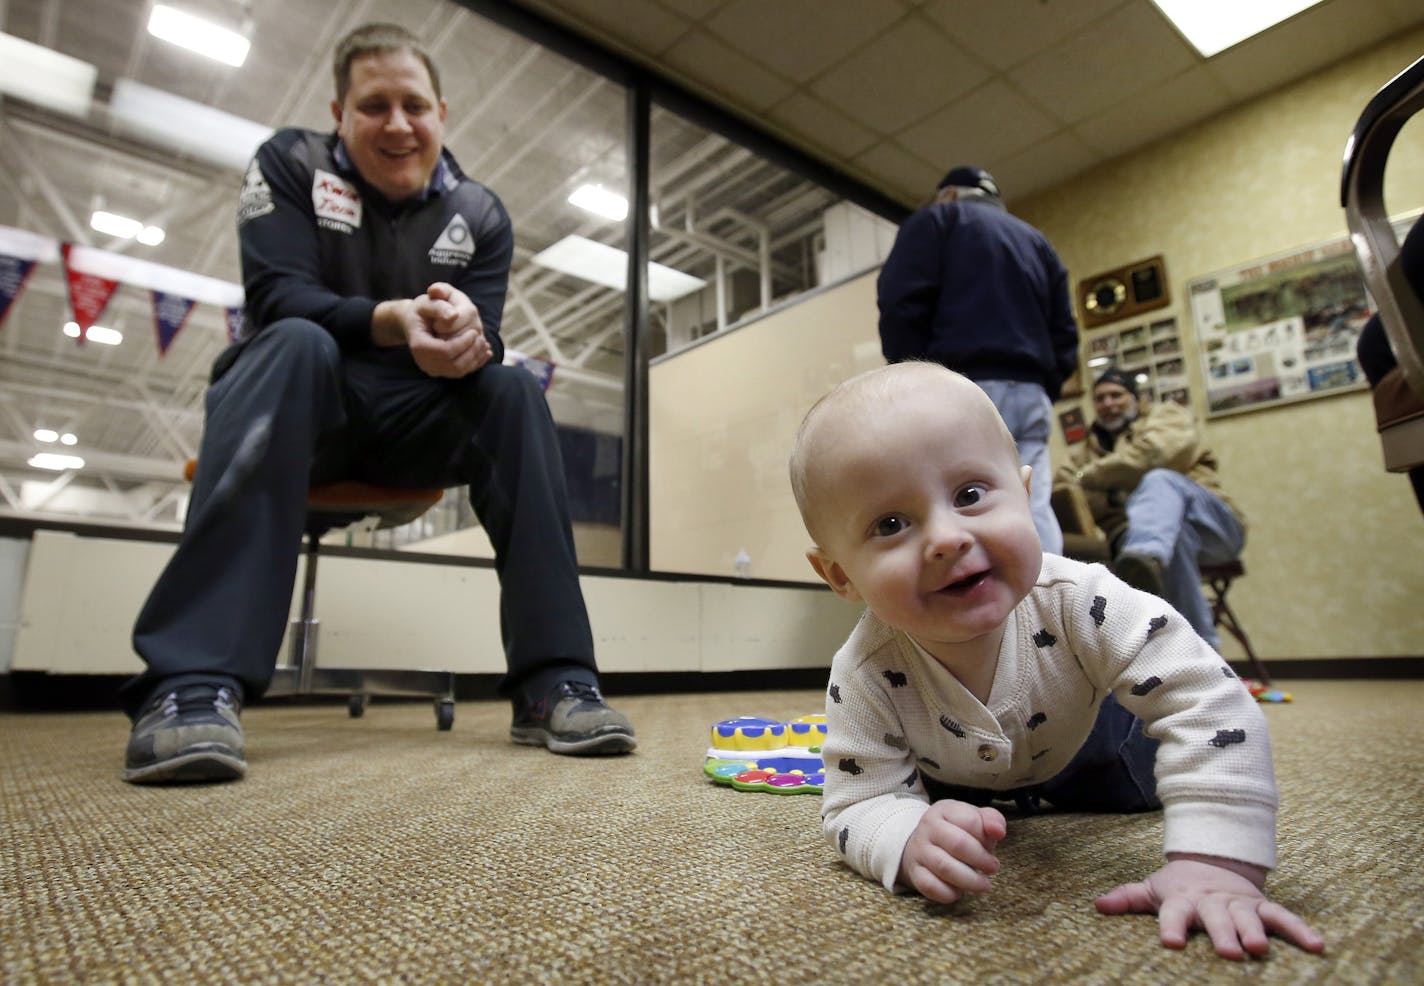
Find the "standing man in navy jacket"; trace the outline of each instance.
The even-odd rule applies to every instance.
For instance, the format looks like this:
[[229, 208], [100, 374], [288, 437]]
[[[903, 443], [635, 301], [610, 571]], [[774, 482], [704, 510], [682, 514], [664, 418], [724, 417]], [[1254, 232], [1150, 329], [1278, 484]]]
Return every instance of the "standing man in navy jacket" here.
[[891, 363], [914, 359], [940, 363], [967, 376], [987, 392], [1014, 436], [1022, 463], [1031, 466], [1031, 505], [1035, 525], [1045, 552], [1062, 553], [1062, 532], [1051, 508], [1051, 472], [1048, 452], [1053, 400], [1082, 391], [1078, 378], [1078, 333], [1063, 263], [1042, 233], [1007, 212], [993, 177], [980, 167], [958, 166], [939, 183], [934, 201], [905, 220], [877, 281], [883, 356]]
[[[504, 366], [499, 330], [513, 249], [510, 218], [494, 192], [464, 175], [442, 143], [446, 113], [437, 69], [417, 38], [398, 26], [372, 23], [349, 33], [334, 53], [336, 133], [282, 129], [259, 149], [245, 176], [237, 211], [246, 302], [244, 336], [216, 360], [206, 401], [205, 428], [183, 538], [136, 620], [133, 641], [148, 670], [124, 687], [124, 705], [133, 722], [123, 777], [134, 783], [237, 779], [246, 773], [239, 709], [270, 682], [285, 628], [310, 484], [348, 478], [411, 487], [469, 485], [472, 504], [495, 549], [508, 674], [501, 688], [514, 704], [513, 741], [573, 754], [627, 752], [635, 746], [632, 726], [600, 697], [589, 621], [581, 592], [556, 431], [541, 389], [528, 372]], [[452, 613], [390, 613], [391, 619], [443, 619]]]

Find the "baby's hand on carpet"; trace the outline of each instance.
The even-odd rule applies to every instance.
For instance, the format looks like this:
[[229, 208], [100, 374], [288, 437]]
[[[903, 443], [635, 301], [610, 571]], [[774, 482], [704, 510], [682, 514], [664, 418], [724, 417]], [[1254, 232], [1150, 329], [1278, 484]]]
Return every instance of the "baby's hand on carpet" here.
[[993, 853], [997, 843], [1006, 836], [1006, 823], [1002, 814], [992, 807], [977, 807], [960, 801], [944, 800], [933, 803], [921, 819], [906, 845], [900, 864], [900, 882], [912, 887], [928, 899], [947, 904], [957, 901], [965, 892], [984, 893], [992, 889], [987, 874], [997, 873], [1001, 865]]
[[1167, 864], [1140, 883], [1122, 885], [1095, 900], [1097, 909], [1102, 914], [1151, 913], [1158, 914], [1161, 943], [1170, 948], [1184, 948], [1190, 929], [1206, 930], [1218, 955], [1239, 961], [1248, 953], [1259, 956], [1268, 950], [1267, 931], [1275, 932], [1308, 952], [1321, 952], [1325, 947], [1322, 938], [1301, 918], [1282, 905], [1269, 901], [1260, 889], [1265, 880], [1266, 870], [1232, 860], [1172, 853]]

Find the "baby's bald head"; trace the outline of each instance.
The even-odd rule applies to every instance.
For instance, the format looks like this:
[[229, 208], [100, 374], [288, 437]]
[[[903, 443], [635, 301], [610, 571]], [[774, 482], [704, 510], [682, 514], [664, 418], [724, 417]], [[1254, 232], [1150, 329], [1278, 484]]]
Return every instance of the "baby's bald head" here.
[[[934, 392], [954, 430], [976, 426], [993, 430], [1002, 437], [1004, 451], [1018, 461], [1016, 444], [995, 407], [983, 390], [965, 377], [938, 364], [913, 361], [893, 364], [865, 372], [841, 383], [816, 402], [804, 418], [796, 436], [789, 462], [790, 481], [797, 505], [809, 533], [819, 543], [818, 532], [825, 520], [819, 513], [843, 463], [836, 453], [838, 439], [856, 429], [865, 429], [867, 422], [884, 423], [886, 416], [896, 414], [898, 405], [920, 398], [927, 392]], [[913, 455], [916, 442], [954, 442], [952, 431], [939, 435], [904, 435], [908, 455]]]

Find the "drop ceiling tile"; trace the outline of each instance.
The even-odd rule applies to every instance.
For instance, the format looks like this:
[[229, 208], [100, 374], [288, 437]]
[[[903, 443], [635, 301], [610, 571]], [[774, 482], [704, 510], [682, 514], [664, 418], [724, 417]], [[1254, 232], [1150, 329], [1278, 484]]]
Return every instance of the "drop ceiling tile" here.
[[[706, 12], [688, 13], [656, 0], [620, 0], [616, 5], [599, 0], [563, 0], [557, 4], [535, 3], [534, 6], [549, 13], [557, 20], [590, 30], [596, 35], [608, 40], [626, 51], [640, 53], [645, 57], [662, 53], [693, 27], [695, 18]], [[693, 7], [715, 7], [715, 4], [700, 4]]]
[[[1247, 99], [1319, 70], [1358, 50], [1393, 36], [1392, 17], [1374, 0], [1355, 0], [1349, 3], [1338, 1], [1320, 6], [1214, 56], [1208, 62], [1214, 76], [1222, 82], [1237, 100]], [[1424, 20], [1424, 4], [1416, 18]]]
[[[726, 0], [656, 0], [660, 5], [679, 15], [695, 20], [703, 20], [723, 6]], [[608, 0], [580, 0], [578, 1], [592, 6], [609, 6]]]
[[1062, 38], [1073, 34], [1121, 4], [1124, 0], [1074, 0], [1070, 3], [1050, 3], [1043, 0], [995, 0], [989, 3], [978, 0], [933, 0], [924, 4], [924, 12], [950, 37], [970, 49], [995, 68], [1008, 68], [1055, 44]]
[[801, 142], [808, 142], [830, 151], [839, 156], [849, 158], [866, 149], [877, 138], [873, 132], [846, 116], [839, 110], [808, 94], [796, 92], [768, 112], [769, 118], [780, 126], [782, 130], [797, 135]]
[[772, 4], [762, 0], [734, 0], [706, 21], [706, 27], [742, 53], [799, 82], [805, 82], [831, 65], [860, 49], [904, 14], [907, 9], [896, 0], [877, 0], [873, 4], [858, 0], [777, 0]]
[[924, 160], [942, 163], [944, 169], [959, 163], [971, 163], [1005, 157], [1047, 137], [1058, 128], [1057, 124], [1004, 81], [996, 79], [952, 102], [928, 118], [897, 134], [895, 140]]
[[1049, 188], [1062, 182], [1100, 162], [1101, 158], [1072, 133], [1064, 132], [1023, 151], [1003, 161], [988, 165], [1011, 208], [1015, 200]]
[[705, 33], [688, 35], [672, 47], [664, 56], [665, 63], [677, 71], [696, 88], [719, 94], [744, 110], [763, 111], [787, 96], [793, 87], [783, 79], [724, 43]]
[[1111, 158], [1186, 128], [1223, 110], [1234, 102], [1230, 92], [1206, 67], [1200, 66], [1143, 91], [1135, 92], [1122, 102], [1075, 125], [1072, 129], [1087, 145], [1106, 158]]
[[927, 162], [912, 154], [892, 141], [882, 141], [854, 158], [852, 163], [877, 179], [876, 184], [909, 205], [919, 205], [926, 202], [944, 171], [939, 165]]
[[983, 82], [989, 74], [983, 63], [941, 34], [929, 21], [917, 13], [905, 18], [859, 52], [835, 65], [811, 85], [816, 93], [831, 104], [842, 106], [850, 116], [880, 133], [894, 133], [937, 110], [945, 102]]
[[1198, 60], [1188, 46], [1146, 0], [1118, 8], [1106, 17], [1029, 60], [1010, 74], [1020, 90], [1065, 123], [1077, 123], [1119, 102], [1131, 92], [1142, 90], [1190, 68]]
[[1410, 28], [1424, 22], [1424, 8], [1415, 0], [1379, 0], [1382, 7], [1392, 19], [1394, 27], [1398, 29]]

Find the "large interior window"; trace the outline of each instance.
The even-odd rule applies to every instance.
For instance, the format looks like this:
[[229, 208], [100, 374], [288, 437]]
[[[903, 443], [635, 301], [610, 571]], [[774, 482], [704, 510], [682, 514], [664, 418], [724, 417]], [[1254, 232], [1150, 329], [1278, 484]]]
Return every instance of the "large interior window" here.
[[[0, 342], [0, 514], [175, 530], [183, 521], [187, 489], [182, 463], [198, 454], [208, 370], [227, 342], [231, 318], [223, 300], [241, 291], [234, 216], [252, 147], [275, 127], [331, 128], [330, 49], [359, 19], [343, 6], [285, 11], [281, 31], [262, 19], [242, 68], [210, 62], [145, 33], [146, 4], [107, 4], [105, 24], [90, 23], [64, 5], [0, 4], [0, 31], [61, 57], [89, 59], [97, 80], [89, 106], [49, 105], [8, 97], [0, 101], [0, 296], [5, 306]], [[514, 220], [516, 249], [502, 331], [510, 356], [543, 381], [563, 450], [580, 563], [617, 568], [634, 555], [624, 517], [638, 519], [639, 443], [625, 432], [640, 419], [638, 363], [686, 348], [878, 262], [894, 227], [849, 202], [703, 105], [693, 116], [666, 86], [505, 4], [411, 0], [381, 10], [426, 40], [439, 67], [449, 112], [444, 140], [466, 172], [499, 194]], [[201, 280], [207, 291], [183, 318], [160, 325], [158, 298], [124, 274], [98, 321], [107, 332], [81, 346], [64, 330], [73, 313], [61, 250], [66, 243]], [[462, 490], [451, 490], [437, 508], [404, 529], [337, 534], [358, 545], [491, 555]], [[626, 283], [635, 187], [647, 193], [647, 305], [630, 305]], [[136, 221], [145, 234], [132, 238], [90, 225], [99, 211]], [[80, 456], [85, 464], [48, 472], [31, 463], [43, 451]], [[651, 92], [647, 132], [630, 142], [630, 108]], [[647, 326], [633, 360], [628, 357], [633, 312], [647, 310]], [[648, 175], [633, 175], [629, 147], [648, 146]], [[161, 109], [133, 116], [135, 104]], [[95, 33], [120, 41], [96, 46]]]

